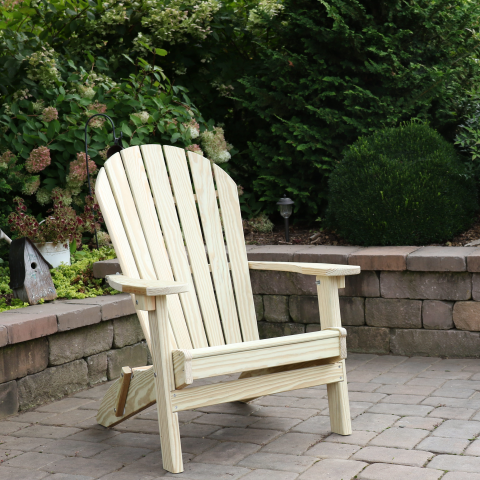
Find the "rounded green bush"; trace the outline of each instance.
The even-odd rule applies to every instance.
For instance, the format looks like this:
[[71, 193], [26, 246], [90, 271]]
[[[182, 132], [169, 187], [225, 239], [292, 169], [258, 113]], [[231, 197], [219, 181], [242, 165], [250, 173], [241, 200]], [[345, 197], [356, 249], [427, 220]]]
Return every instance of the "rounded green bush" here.
[[445, 242], [470, 226], [478, 206], [475, 182], [468, 176], [464, 166], [458, 159], [454, 147], [427, 125], [411, 122], [396, 128], [384, 129], [368, 137], [361, 137], [350, 147], [329, 179], [330, 192], [327, 220], [330, 226], [351, 243], [363, 245], [418, 245]]

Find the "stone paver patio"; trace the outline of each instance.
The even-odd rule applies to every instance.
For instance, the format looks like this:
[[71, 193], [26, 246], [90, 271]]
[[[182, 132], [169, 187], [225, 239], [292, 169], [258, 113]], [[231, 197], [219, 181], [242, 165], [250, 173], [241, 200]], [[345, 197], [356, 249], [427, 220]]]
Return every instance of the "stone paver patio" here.
[[470, 359], [446, 360], [427, 357], [409, 357], [350, 354], [347, 361], [354, 435], [344, 437], [330, 433], [326, 387], [318, 387], [263, 397], [247, 405], [238, 403], [220, 405], [179, 413], [185, 466], [185, 473], [174, 475], [162, 469], [156, 410], [152, 407], [112, 429], [106, 429], [96, 424], [95, 417], [99, 403], [109, 384], [102, 385], [0, 422], [0, 479], [11, 480], [151, 480], [161, 477], [174, 477], [192, 480], [351, 480], [480, 480], [480, 368], [480, 360]]

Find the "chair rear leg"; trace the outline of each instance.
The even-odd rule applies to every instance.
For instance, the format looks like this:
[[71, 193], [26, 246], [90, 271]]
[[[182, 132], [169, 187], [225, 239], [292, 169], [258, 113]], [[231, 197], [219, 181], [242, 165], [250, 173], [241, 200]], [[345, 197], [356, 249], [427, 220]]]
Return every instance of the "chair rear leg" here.
[[171, 348], [169, 342], [168, 317], [166, 296], [158, 296], [156, 300], [156, 311], [149, 311], [149, 321], [151, 336], [152, 358], [154, 371], [159, 427], [163, 464], [163, 468], [172, 473], [183, 473], [183, 464], [178, 417], [178, 414], [172, 412], [170, 392], [175, 389]]

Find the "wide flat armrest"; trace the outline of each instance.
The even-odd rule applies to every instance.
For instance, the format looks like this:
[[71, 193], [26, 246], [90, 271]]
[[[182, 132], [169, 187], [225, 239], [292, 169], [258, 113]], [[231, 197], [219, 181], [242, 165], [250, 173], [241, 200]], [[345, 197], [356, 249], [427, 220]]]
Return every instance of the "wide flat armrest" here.
[[255, 270], [268, 270], [292, 272], [309, 275], [324, 276], [342, 276], [359, 274], [361, 270], [359, 266], [315, 263], [282, 262], [252, 261], [248, 261], [249, 268]]
[[171, 281], [149, 280], [129, 278], [123, 275], [107, 275], [105, 278], [108, 284], [113, 288], [119, 291], [138, 295], [151, 296], [157, 296], [182, 293], [190, 290], [190, 285], [186, 283]]

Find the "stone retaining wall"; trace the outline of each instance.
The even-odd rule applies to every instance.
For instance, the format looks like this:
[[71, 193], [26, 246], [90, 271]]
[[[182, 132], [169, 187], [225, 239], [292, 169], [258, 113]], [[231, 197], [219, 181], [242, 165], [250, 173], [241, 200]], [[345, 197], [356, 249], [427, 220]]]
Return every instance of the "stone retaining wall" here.
[[[346, 288], [340, 290], [340, 302], [343, 324], [348, 330], [347, 343], [350, 352], [384, 354], [456, 357], [480, 357], [480, 247], [379, 247], [299, 246], [280, 246], [247, 246], [249, 260], [292, 262], [309, 262], [360, 265], [363, 272], [359, 275], [346, 277]], [[262, 338], [267, 338], [313, 331], [320, 329], [315, 278], [295, 273], [251, 270], [251, 277], [259, 330]], [[96, 263], [94, 273], [99, 277], [118, 272], [120, 268], [116, 260]]]
[[64, 301], [18, 309], [0, 313], [0, 418], [49, 402], [104, 381], [118, 378], [122, 366], [142, 366], [151, 364], [148, 349], [129, 294], [120, 294], [89, 299]]
[[[247, 246], [249, 260], [293, 262], [310, 262], [361, 265], [361, 275], [346, 277], [346, 287], [340, 291], [341, 320], [348, 330], [347, 343], [349, 351], [382, 354], [458, 357], [480, 357], [480, 248], [456, 247], [355, 247], [293, 246]], [[151, 364], [146, 344], [129, 295], [121, 294], [90, 299], [62, 301], [0, 313], [0, 418], [67, 395], [99, 382], [118, 377], [122, 366], [140, 366]], [[314, 277], [285, 272], [250, 271], [260, 336], [264, 338], [315, 331], [320, 328]], [[120, 271], [117, 260], [95, 263], [94, 274], [100, 278]]]

